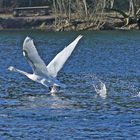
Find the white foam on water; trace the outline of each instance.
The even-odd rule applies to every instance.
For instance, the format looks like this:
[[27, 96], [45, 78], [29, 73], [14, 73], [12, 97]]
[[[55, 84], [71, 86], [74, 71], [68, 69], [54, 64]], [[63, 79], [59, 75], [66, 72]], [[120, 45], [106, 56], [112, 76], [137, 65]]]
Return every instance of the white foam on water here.
[[137, 97], [140, 97], [140, 92], [138, 92]]
[[105, 99], [107, 96], [107, 89], [105, 84], [98, 78], [96, 77], [98, 76], [92, 75], [92, 84], [96, 92], [101, 98]]

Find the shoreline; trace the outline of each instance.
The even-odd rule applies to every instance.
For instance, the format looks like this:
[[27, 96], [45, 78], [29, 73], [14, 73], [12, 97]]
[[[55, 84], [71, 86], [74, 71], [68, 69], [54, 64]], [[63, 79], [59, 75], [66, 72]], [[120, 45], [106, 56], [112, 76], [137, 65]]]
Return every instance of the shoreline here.
[[[94, 28], [96, 27], [86, 28], [85, 29], [86, 23], [78, 24], [75, 26], [75, 24], [64, 24], [64, 25], [59, 27], [54, 25], [55, 19], [55, 17], [53, 16], [39, 16], [37, 17], [0, 17], [0, 31], [5, 30], [35, 30], [52, 31], [80, 31], [93, 30], [97, 31], [98, 30], [139, 30], [139, 28], [138, 23], [132, 24], [129, 25], [125, 27], [126, 26], [121, 26], [121, 24], [117, 27], [114, 25], [118, 25], [119, 22], [115, 22], [111, 20], [107, 20], [100, 29]], [[91, 23], [92, 25], [92, 22]]]
[[55, 19], [53, 16], [41, 17], [42, 16], [38, 17], [9, 17], [3, 18], [5, 17], [0, 17], [0, 30], [31, 30], [35, 29], [40, 30], [51, 30], [52, 32], [53, 28], [53, 23]]

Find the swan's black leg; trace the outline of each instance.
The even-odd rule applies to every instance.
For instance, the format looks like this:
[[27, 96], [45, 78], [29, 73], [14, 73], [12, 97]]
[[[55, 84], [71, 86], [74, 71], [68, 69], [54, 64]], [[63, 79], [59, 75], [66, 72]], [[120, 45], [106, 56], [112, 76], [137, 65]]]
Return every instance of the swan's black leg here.
[[52, 87], [49, 87], [49, 91], [51, 91]]

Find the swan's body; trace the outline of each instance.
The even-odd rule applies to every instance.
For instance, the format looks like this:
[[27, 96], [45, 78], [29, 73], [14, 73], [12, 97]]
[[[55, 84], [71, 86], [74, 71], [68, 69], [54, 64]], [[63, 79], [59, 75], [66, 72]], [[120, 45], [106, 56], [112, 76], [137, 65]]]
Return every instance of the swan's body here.
[[58, 53], [52, 61], [46, 66], [44, 62], [40, 57], [36, 49], [32, 39], [28, 37], [24, 40], [23, 47], [23, 54], [26, 58], [28, 62], [32, 68], [33, 72], [33, 74], [30, 74], [21, 70], [17, 69], [12, 66], [11, 65], [8, 69], [11, 71], [19, 72], [20, 73], [26, 76], [30, 79], [37, 82], [42, 84], [47, 87], [52, 87], [51, 93], [52, 92], [56, 92], [57, 87], [61, 87], [65, 88], [66, 86], [58, 81], [56, 78], [58, 73], [63, 66], [64, 64], [71, 54], [76, 46], [78, 42], [82, 37], [80, 34], [73, 42], [66, 47], [59, 53]]

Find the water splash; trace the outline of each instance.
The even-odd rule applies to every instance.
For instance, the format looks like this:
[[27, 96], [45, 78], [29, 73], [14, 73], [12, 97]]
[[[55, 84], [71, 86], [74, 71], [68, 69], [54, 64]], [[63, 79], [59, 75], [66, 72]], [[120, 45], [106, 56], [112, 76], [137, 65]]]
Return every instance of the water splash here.
[[140, 97], [140, 93], [139, 91], [137, 97]]
[[107, 90], [106, 86], [104, 82], [101, 81], [103, 80], [101, 80], [93, 73], [87, 73], [89, 74], [85, 73], [83, 74], [84, 76], [84, 80], [85, 78], [87, 82], [86, 83], [89, 87], [90, 85], [89, 89], [92, 90], [93, 90], [93, 87], [96, 93], [98, 97], [99, 96], [104, 99], [107, 97]]
[[101, 97], [105, 99], [107, 96], [107, 90], [106, 85], [95, 75], [93, 75], [91, 76], [92, 80], [92, 84], [97, 94]]

